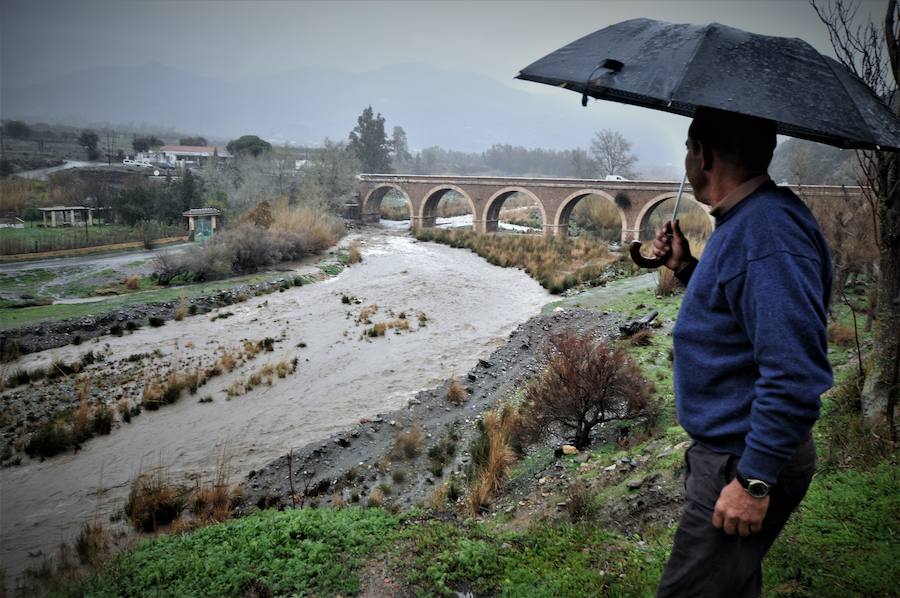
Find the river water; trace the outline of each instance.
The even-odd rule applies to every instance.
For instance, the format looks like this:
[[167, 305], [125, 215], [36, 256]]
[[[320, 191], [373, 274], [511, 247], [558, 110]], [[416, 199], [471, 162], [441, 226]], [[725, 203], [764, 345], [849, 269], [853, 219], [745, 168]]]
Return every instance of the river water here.
[[[401, 407], [415, 392], [467, 371], [477, 358], [489, 355], [519, 323], [538, 313], [551, 296], [522, 271], [492, 266], [475, 254], [432, 243], [420, 243], [400, 231], [378, 230], [362, 233], [364, 261], [325, 281], [251, 299], [219, 310], [234, 313], [229, 318], [210, 321], [215, 312], [118, 337], [104, 337], [98, 345], [70, 346], [25, 356], [10, 368], [45, 366], [57, 358], [70, 363], [87, 350], [109, 343], [110, 360], [158, 349], [174, 360], [209, 359], [223, 348], [240, 346], [244, 339], [278, 338], [273, 351], [212, 380], [197, 396], [213, 395], [214, 402], [200, 405], [195, 396], [143, 415], [113, 430], [112, 434], [88, 440], [80, 451], [0, 470], [0, 559], [9, 577], [40, 561], [39, 553], [50, 555], [61, 541], [71, 541], [84, 522], [96, 516], [102, 523], [123, 506], [132, 479], [141, 471], [163, 465], [173, 481], [213, 475], [218, 455], [225, 450], [230, 457], [232, 483], [290, 450], [342, 429], [361, 418]], [[228, 401], [223, 391], [238, 377], [245, 377], [262, 364], [298, 357], [298, 372]], [[410, 331], [369, 339], [355, 319], [361, 307], [378, 304], [377, 322], [406, 311], [412, 323]], [[342, 304], [344, 294], [361, 299], [359, 304]], [[427, 324], [419, 328], [416, 314], [425, 313]]]

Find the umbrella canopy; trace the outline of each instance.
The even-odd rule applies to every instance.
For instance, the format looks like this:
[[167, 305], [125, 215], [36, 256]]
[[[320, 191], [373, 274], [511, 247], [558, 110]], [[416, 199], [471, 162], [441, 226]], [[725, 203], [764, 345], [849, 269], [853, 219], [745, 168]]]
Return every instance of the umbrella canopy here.
[[900, 150], [900, 121], [868, 87], [840, 63], [821, 54], [801, 39], [759, 35], [715, 23], [706, 25], [674, 24], [641, 18], [621, 22], [585, 36], [524, 68], [516, 78], [563, 87], [593, 97], [691, 116], [700, 105], [776, 121], [778, 133], [847, 148]]

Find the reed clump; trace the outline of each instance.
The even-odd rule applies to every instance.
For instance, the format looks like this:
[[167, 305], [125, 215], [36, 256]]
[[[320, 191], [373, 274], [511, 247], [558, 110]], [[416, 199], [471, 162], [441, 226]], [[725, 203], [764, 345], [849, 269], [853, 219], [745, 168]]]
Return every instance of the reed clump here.
[[502, 267], [516, 267], [522, 269], [552, 293], [561, 293], [567, 289], [580, 284], [594, 284], [600, 281], [605, 267], [616, 260], [609, 253], [606, 245], [587, 238], [550, 237], [530, 235], [478, 234], [469, 230], [424, 228], [416, 232], [416, 238], [422, 241], [433, 241], [460, 248], [468, 248], [495, 265]]
[[499, 411], [488, 411], [478, 423], [478, 436], [474, 439], [470, 448], [472, 459], [467, 475], [469, 484], [467, 498], [467, 511], [473, 516], [478, 514], [490, 504], [499, 491], [516, 459], [514, 444], [517, 428], [520, 424], [520, 417], [512, 407], [507, 406]]

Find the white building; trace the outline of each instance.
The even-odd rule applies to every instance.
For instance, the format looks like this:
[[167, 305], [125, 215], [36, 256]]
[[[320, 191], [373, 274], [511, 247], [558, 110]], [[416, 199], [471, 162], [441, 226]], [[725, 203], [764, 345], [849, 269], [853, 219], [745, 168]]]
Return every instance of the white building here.
[[159, 153], [162, 158], [160, 161], [173, 165], [196, 164], [211, 158], [216, 157], [225, 159], [233, 157], [225, 148], [212, 146], [195, 146], [167, 145], [160, 148]]

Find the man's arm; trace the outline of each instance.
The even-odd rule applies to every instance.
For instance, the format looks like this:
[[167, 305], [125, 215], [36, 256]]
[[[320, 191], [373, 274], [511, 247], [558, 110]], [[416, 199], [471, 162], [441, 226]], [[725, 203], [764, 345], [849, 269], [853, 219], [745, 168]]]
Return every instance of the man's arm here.
[[745, 449], [737, 467], [745, 477], [760, 479], [771, 484], [775, 483], [782, 468], [807, 436], [819, 415], [819, 396], [832, 385], [831, 367], [827, 357], [827, 313], [822, 266], [817, 260], [783, 251], [777, 251], [749, 263], [746, 271], [725, 284], [725, 292], [731, 307], [752, 344], [758, 373], [750, 417], [750, 429], [745, 439]]

